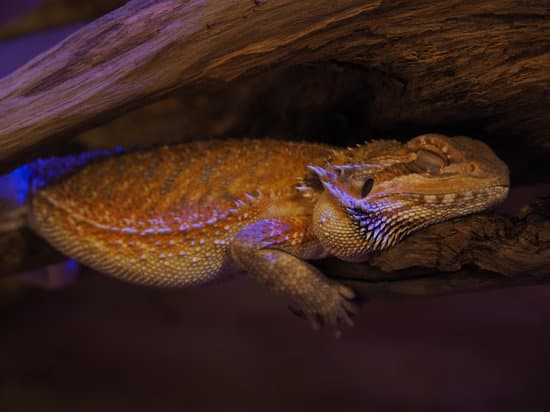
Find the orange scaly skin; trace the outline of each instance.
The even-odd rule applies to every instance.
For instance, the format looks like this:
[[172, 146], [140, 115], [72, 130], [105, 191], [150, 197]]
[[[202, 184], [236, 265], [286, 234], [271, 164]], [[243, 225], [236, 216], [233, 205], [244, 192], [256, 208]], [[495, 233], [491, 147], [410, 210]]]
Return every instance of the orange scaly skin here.
[[331, 255], [347, 260], [365, 260], [372, 251], [390, 247], [407, 234], [428, 224], [490, 207], [507, 196], [508, 170], [485, 144], [466, 138], [450, 138], [440, 135], [424, 135], [404, 144], [393, 141], [371, 142], [353, 149], [343, 149], [319, 144], [261, 140], [209, 141], [155, 148], [104, 158], [36, 191], [32, 198], [29, 220], [32, 227], [62, 252], [100, 271], [138, 283], [160, 286], [181, 286], [201, 284], [240, 271], [245, 271], [277, 292], [288, 296], [315, 327], [324, 322], [337, 328], [340, 323], [352, 324], [349, 315], [355, 311], [352, 291], [327, 278], [305, 260]]

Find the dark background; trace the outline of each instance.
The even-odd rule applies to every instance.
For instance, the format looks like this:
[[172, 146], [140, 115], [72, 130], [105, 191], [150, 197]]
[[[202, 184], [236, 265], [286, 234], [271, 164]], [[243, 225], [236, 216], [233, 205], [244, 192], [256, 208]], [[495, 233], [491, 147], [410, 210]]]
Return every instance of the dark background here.
[[[72, 411], [149, 410], [338, 410], [342, 409], [384, 411], [413, 410], [477, 411], [500, 410], [547, 410], [550, 404], [548, 371], [550, 367], [550, 287], [529, 287], [455, 296], [409, 300], [368, 302], [356, 319], [357, 326], [337, 341], [327, 331], [312, 333], [306, 323], [290, 315], [283, 301], [248, 279], [207, 287], [176, 291], [163, 291], [134, 286], [83, 269], [77, 281], [66, 289], [50, 291], [28, 288], [0, 291], [0, 412], [36, 410]], [[6, 74], [80, 26], [73, 24], [0, 42], [0, 77]], [[359, 100], [336, 101], [328, 117], [333, 122], [323, 129], [322, 141], [334, 140], [338, 130], [346, 129], [351, 140], [360, 141], [366, 132], [357, 123]], [[512, 199], [501, 210], [512, 212], [538, 194], [548, 192], [548, 185], [523, 185], [512, 190]], [[424, 131], [420, 125], [381, 126], [375, 131], [380, 135], [386, 133], [405, 138]], [[0, 25], [35, 2], [0, 2]], [[286, 117], [279, 134], [287, 137], [312, 127], [308, 122]], [[494, 149], [507, 161], [516, 156], [505, 142]], [[476, 129], [474, 125], [448, 125], [444, 131], [451, 134]], [[251, 129], [260, 136], [270, 130], [257, 125]], [[224, 105], [223, 93], [207, 104]], [[523, 183], [521, 176], [512, 169], [513, 181]], [[80, 139], [84, 146], [95, 132]], [[104, 131], [116, 131], [116, 123]], [[239, 135], [241, 130], [233, 128], [232, 135]], [[515, 161], [524, 165], [529, 159]], [[249, 121], [254, 124], [254, 110]]]

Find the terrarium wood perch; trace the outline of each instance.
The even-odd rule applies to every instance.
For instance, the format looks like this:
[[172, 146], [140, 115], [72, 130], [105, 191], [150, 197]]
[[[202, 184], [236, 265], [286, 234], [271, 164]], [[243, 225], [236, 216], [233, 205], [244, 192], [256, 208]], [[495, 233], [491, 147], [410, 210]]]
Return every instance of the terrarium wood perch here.
[[[385, 130], [388, 124], [421, 124], [426, 132], [438, 125], [482, 120], [483, 134], [524, 140], [539, 147], [548, 148], [550, 63], [550, 21], [545, 1], [419, 1], [328, 1], [244, 0], [234, 1], [134, 0], [91, 23], [0, 81], [0, 172], [44, 152], [40, 148], [73, 138], [77, 133], [168, 95], [183, 101], [199, 90], [229, 90], [243, 79], [256, 86], [268, 79], [278, 87], [286, 80], [272, 74], [303, 65], [334, 65], [360, 72], [373, 83], [364, 111], [374, 129]], [[498, 215], [472, 216], [437, 225], [412, 236], [394, 248], [375, 257], [367, 264], [349, 264], [329, 260], [321, 263], [327, 273], [344, 279], [364, 296], [418, 296], [523, 284], [550, 283], [550, 222], [541, 207], [518, 220]], [[0, 273], [5, 275], [32, 269], [62, 258], [28, 231], [21, 231], [0, 235]]]
[[67, 137], [145, 103], [187, 86], [216, 86], [237, 78], [294, 65], [334, 61], [388, 74], [388, 84], [373, 97], [369, 111], [381, 122], [421, 123], [427, 128], [434, 124], [486, 118], [485, 132], [522, 136], [540, 144], [546, 139], [549, 121], [547, 88], [550, 75], [550, 27], [546, 2], [513, 1], [383, 2], [379, 0], [309, 1], [268, 0], [264, 1], [243, 0], [230, 2], [169, 0], [165, 1], [134, 0], [93, 22], [0, 81], [0, 161], [12, 159], [41, 143]]

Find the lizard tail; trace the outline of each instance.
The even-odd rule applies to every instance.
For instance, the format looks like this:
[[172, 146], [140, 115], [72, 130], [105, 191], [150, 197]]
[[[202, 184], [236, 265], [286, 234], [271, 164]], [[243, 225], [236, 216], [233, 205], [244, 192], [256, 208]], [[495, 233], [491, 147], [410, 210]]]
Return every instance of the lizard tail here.
[[[6, 175], [0, 177], [0, 234], [13, 231], [27, 225], [27, 217], [30, 207], [29, 202], [32, 189], [32, 178], [33, 172], [32, 165], [27, 165], [19, 168]], [[23, 285], [29, 285], [46, 289], [60, 289], [66, 287], [75, 281], [78, 271], [78, 263], [73, 260], [67, 260], [60, 263], [43, 267], [32, 271], [15, 273], [14, 278]]]
[[30, 186], [31, 176], [29, 166], [22, 166], [8, 174], [0, 177], [0, 233], [12, 231], [26, 225], [28, 210], [28, 201], [30, 190]]

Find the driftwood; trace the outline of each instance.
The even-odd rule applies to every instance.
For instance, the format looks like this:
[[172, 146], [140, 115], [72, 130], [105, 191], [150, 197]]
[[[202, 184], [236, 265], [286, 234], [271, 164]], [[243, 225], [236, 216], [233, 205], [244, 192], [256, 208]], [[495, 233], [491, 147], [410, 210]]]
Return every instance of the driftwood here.
[[[513, 218], [497, 214], [482, 214], [461, 218], [435, 225], [410, 236], [393, 248], [378, 254], [366, 263], [347, 263], [331, 259], [317, 263], [326, 274], [351, 286], [363, 298], [378, 298], [433, 295], [466, 292], [490, 288], [550, 283], [550, 218], [549, 212], [550, 198], [530, 208], [525, 209], [521, 218]], [[0, 236], [0, 273], [11, 274], [34, 270], [60, 261], [64, 258], [26, 229]]]
[[209, 78], [229, 80], [257, 68], [275, 64], [288, 53], [288, 44], [297, 44], [300, 48], [314, 46], [309, 36], [322, 32], [327, 26], [334, 25], [372, 10], [379, 5], [379, 1], [331, 3], [281, 1], [272, 3], [243, 1], [233, 2], [207, 1], [203, 2], [134, 0], [82, 29], [57, 46], [41, 55], [0, 82], [0, 161], [40, 141], [83, 128], [150, 99], [174, 90], [183, 85]]
[[539, 145], [545, 145], [549, 121], [547, 88], [550, 74], [548, 11], [544, 2], [457, 1], [439, 2], [424, 1], [416, 2], [400, 1], [383, 4], [379, 1], [350, 0], [335, 2], [327, 0], [294, 2], [282, 0], [221, 2], [210, 0], [200, 2], [135, 0], [90, 24], [0, 81], [0, 161], [13, 160], [40, 143], [56, 141], [183, 87], [217, 87], [240, 77], [249, 77], [274, 68], [328, 62], [381, 74], [385, 82], [375, 87], [364, 110], [373, 130], [386, 130], [389, 124], [421, 124], [424, 131], [460, 124], [466, 120], [481, 133], [525, 138]]

